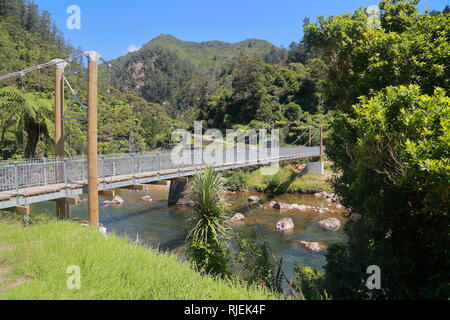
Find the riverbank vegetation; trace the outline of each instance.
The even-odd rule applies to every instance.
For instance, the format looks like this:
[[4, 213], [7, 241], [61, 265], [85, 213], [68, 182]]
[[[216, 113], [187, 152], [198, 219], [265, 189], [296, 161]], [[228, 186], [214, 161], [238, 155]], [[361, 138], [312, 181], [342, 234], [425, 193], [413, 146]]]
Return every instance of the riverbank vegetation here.
[[[72, 222], [47, 221], [26, 227], [14, 219], [8, 219], [4, 216], [0, 222], [0, 299], [49, 299], [53, 300], [68, 299], [139, 299], [165, 299], [186, 300], [197, 299], [204, 300], [217, 299], [276, 299], [276, 296], [265, 291], [260, 287], [248, 286], [236, 280], [222, 280], [196, 273], [188, 263], [181, 262], [176, 256], [163, 253], [131, 243], [125, 238], [116, 237], [112, 234], [104, 235], [96, 231]], [[67, 283], [71, 274], [66, 272], [69, 266], [80, 266], [81, 285], [79, 290], [68, 290]]]
[[[187, 256], [194, 269], [204, 274], [209, 273], [228, 279], [235, 277], [242, 277], [249, 285], [259, 285], [276, 294], [283, 294], [281, 268], [282, 260], [279, 264], [273, 261], [275, 257], [271, 255], [267, 242], [260, 243], [256, 238], [256, 233], [252, 239], [245, 239], [237, 235], [230, 227], [233, 220], [227, 213], [223, 200], [223, 194], [225, 190], [225, 180], [221, 173], [217, 173], [211, 168], [206, 168], [203, 173], [197, 173], [190, 183], [189, 193], [193, 203], [193, 217], [188, 231], [187, 242]], [[233, 257], [230, 249], [231, 241], [235, 241], [237, 249]], [[296, 289], [300, 292], [303, 279], [299, 279]], [[293, 296], [298, 297], [297, 291], [292, 291]], [[233, 274], [230, 270], [236, 270], [236, 266], [239, 271]], [[304, 298], [301, 293], [299, 298]]]
[[271, 176], [267, 176], [261, 175], [261, 169], [237, 171], [226, 175], [227, 182], [226, 183], [227, 189], [231, 191], [242, 191], [246, 190], [278, 194], [287, 193], [312, 194], [323, 191], [332, 192], [333, 190], [330, 180], [332, 174], [329, 163], [326, 166], [325, 175], [313, 174], [308, 174], [300, 171], [304, 167], [294, 164], [280, 166], [278, 174]]
[[[450, 13], [418, 14], [417, 1], [395, 1], [381, 0], [380, 5], [380, 26], [374, 29], [368, 22], [367, 13], [362, 8], [353, 13], [319, 19], [317, 23], [305, 26], [305, 42], [320, 52], [327, 62], [324, 92], [326, 98], [335, 101], [334, 109], [340, 114], [333, 123], [327, 153], [340, 175], [335, 177], [333, 185], [343, 199], [342, 203], [351, 210], [351, 217], [345, 228], [349, 239], [348, 244], [330, 247], [327, 257], [325, 286], [335, 299], [448, 299], [450, 292], [448, 248], [449, 207], [450, 155], [450, 102], [448, 95], [450, 88], [448, 62], [450, 23]], [[380, 268], [381, 287], [371, 291], [365, 284], [367, 268], [373, 264]]]

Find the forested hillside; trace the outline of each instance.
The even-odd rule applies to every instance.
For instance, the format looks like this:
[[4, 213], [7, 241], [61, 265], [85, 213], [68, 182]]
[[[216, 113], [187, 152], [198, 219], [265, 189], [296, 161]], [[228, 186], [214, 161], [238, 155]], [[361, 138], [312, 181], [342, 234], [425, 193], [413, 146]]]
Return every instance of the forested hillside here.
[[284, 141], [288, 143], [293, 141], [310, 125], [315, 126], [326, 125], [329, 117], [325, 116], [326, 104], [321, 93], [321, 81], [325, 63], [302, 43], [292, 45], [290, 50], [280, 49], [263, 40], [250, 39], [234, 44], [215, 41], [198, 43], [181, 41], [170, 35], [161, 35], [138, 50], [111, 62], [112, 68], [102, 67], [102, 73], [105, 78], [111, 79], [111, 84], [123, 91], [133, 89], [149, 102], [162, 104], [171, 115], [185, 120], [186, 124], [192, 126], [193, 119], [204, 120], [205, 126], [221, 129], [237, 127], [264, 128], [282, 128]]
[[[204, 120], [205, 126], [223, 129], [239, 126], [255, 128], [281, 128], [285, 143], [293, 142], [309, 125], [326, 125], [330, 117], [325, 115], [326, 103], [321, 93], [324, 62], [302, 43], [292, 45], [290, 50], [278, 48], [264, 40], [250, 39], [233, 44], [216, 41], [198, 43], [181, 41], [169, 35], [162, 35], [144, 45], [141, 49], [110, 62], [111, 66], [100, 65], [99, 115], [99, 144], [101, 153], [120, 152], [134, 152], [148, 150], [170, 142], [170, 135], [174, 127], [192, 127], [194, 120]], [[1, 158], [52, 156], [53, 152], [53, 140], [54, 68], [48, 68], [25, 76], [0, 83], [0, 95], [2, 131], [0, 136]], [[24, 0], [0, 0], [0, 47], [0, 73], [5, 74], [58, 58], [65, 58], [81, 51], [66, 42], [61, 31], [56, 28], [49, 13]], [[65, 121], [66, 155], [84, 154], [86, 145], [86, 120]], [[82, 102], [86, 102], [86, 76], [84, 72], [67, 76]], [[66, 112], [68, 117], [84, 116], [80, 107], [71, 105], [72, 95], [66, 89]], [[82, 66], [73, 62], [66, 70], [77, 70]]]
[[135, 88], [148, 102], [163, 103], [173, 111], [187, 110], [191, 107], [207, 93], [211, 83], [222, 76], [229, 68], [235, 58], [240, 54], [257, 57], [271, 63], [281, 63], [285, 61], [287, 54], [286, 50], [278, 48], [266, 41], [254, 39], [250, 39], [233, 44], [217, 41], [212, 41], [199, 43], [182, 41], [170, 35], [163, 34], [149, 42], [137, 51], [129, 53], [111, 62], [113, 71], [102, 68], [103, 73], [111, 74], [111, 83], [118, 88], [123, 89]]
[[[54, 99], [54, 68], [47, 68], [16, 79], [0, 82], [0, 157], [4, 159], [20, 157], [40, 157], [53, 155], [54, 117], [53, 113]], [[132, 90], [122, 92], [112, 87], [108, 86], [104, 78], [100, 77], [99, 100], [99, 147], [101, 153], [140, 151], [149, 150], [169, 140], [172, 127], [183, 125], [171, 119], [160, 104], [149, 103], [141, 98]], [[61, 31], [55, 27], [47, 10], [40, 12], [36, 5], [22, 0], [0, 0], [0, 74], [5, 74], [59, 58], [65, 58], [79, 52], [65, 41]], [[67, 141], [66, 150], [67, 155], [84, 154], [86, 146], [86, 120], [71, 120], [65, 122], [65, 132]], [[86, 104], [86, 72], [67, 76], [82, 102]], [[66, 95], [67, 117], [83, 116], [82, 109], [78, 106], [69, 107], [72, 96], [67, 88]], [[81, 69], [80, 65], [75, 62], [68, 67], [67, 71]]]

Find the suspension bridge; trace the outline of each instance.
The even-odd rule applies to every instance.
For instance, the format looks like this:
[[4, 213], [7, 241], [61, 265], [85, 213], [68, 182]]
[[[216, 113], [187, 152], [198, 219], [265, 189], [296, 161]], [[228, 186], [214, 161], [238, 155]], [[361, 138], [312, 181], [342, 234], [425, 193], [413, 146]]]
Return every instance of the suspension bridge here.
[[[45, 201], [56, 201], [56, 212], [58, 217], [67, 217], [70, 204], [75, 204], [79, 195], [88, 193], [89, 221], [91, 226], [96, 228], [99, 224], [99, 194], [111, 195], [114, 189], [122, 188], [142, 190], [149, 183], [165, 180], [173, 180], [191, 176], [209, 167], [213, 167], [216, 171], [236, 170], [242, 168], [266, 166], [281, 162], [318, 157], [323, 158], [322, 128], [320, 128], [320, 147], [311, 147], [311, 129], [309, 129], [309, 147], [275, 148], [263, 148], [264, 152], [255, 151], [248, 146], [237, 146], [225, 150], [222, 158], [211, 163], [204, 155], [205, 149], [195, 150], [189, 154], [193, 159], [180, 164], [171, 152], [110, 155], [98, 155], [97, 138], [97, 116], [98, 60], [105, 62], [97, 52], [90, 51], [67, 59], [59, 59], [0, 77], [0, 81], [16, 77], [22, 77], [29, 73], [56, 65], [55, 82], [55, 158], [32, 159], [0, 161], [0, 209], [14, 209], [25, 214], [29, 214], [29, 205]], [[65, 157], [63, 128], [64, 118], [64, 82], [68, 85], [73, 95], [76, 95], [64, 75], [64, 69], [69, 62], [80, 57], [88, 57], [88, 99], [86, 112], [88, 121], [87, 156]], [[175, 188], [173, 192], [181, 192]]]
[[[231, 159], [213, 163], [208, 163], [204, 158], [200, 164], [179, 164], [174, 162], [170, 152], [123, 155], [110, 155], [100, 156], [98, 160], [98, 192], [120, 188], [141, 189], [143, 185], [153, 182], [191, 176], [207, 167], [212, 167], [217, 171], [234, 170], [249, 167], [266, 166], [280, 162], [316, 157], [320, 156], [320, 147], [302, 147], [298, 148], [280, 148], [277, 155], [268, 155], [262, 156], [258, 154], [252, 155], [249, 149], [236, 149], [231, 152]], [[5, 161], [0, 166], [0, 209], [4, 209], [16, 207], [26, 207], [34, 203], [63, 199], [70, 199], [87, 192], [88, 181], [87, 176], [88, 161], [84, 156], [64, 159], [28, 159], [20, 161]], [[194, 152], [192, 163], [194, 163], [194, 158], [202, 158]], [[196, 152], [203, 153], [202, 149]]]

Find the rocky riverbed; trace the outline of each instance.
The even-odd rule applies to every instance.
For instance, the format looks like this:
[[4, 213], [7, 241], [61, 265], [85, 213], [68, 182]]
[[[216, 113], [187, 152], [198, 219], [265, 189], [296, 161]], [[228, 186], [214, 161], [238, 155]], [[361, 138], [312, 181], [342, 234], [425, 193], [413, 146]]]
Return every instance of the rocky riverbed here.
[[[235, 217], [230, 223], [235, 232], [244, 237], [252, 238], [256, 237], [259, 241], [266, 240], [276, 255], [284, 258], [284, 267], [288, 276], [293, 276], [294, 263], [300, 263], [322, 270], [325, 263], [325, 255], [329, 246], [347, 241], [342, 229], [346, 219], [342, 216], [347, 211], [338, 202], [330, 201], [328, 197], [309, 195], [287, 194], [274, 197], [270, 195], [260, 193], [238, 192], [236, 193], [227, 193], [224, 200], [230, 213], [230, 218]], [[186, 232], [186, 226], [192, 210], [189, 206], [178, 206], [168, 207], [167, 202], [168, 190], [160, 189], [153, 189], [146, 192], [132, 192], [120, 189], [117, 193], [120, 204], [108, 204], [108, 201], [115, 202], [112, 198], [101, 197], [101, 203], [106, 203], [100, 207], [100, 220], [109, 232], [113, 232], [127, 237], [142, 244], [170, 251], [176, 251], [183, 255]], [[83, 202], [72, 209], [72, 215], [82, 220], [87, 220], [87, 204]], [[47, 210], [50, 214], [54, 214], [54, 203], [44, 203], [33, 206], [32, 210]], [[279, 224], [284, 219], [285, 224]]]

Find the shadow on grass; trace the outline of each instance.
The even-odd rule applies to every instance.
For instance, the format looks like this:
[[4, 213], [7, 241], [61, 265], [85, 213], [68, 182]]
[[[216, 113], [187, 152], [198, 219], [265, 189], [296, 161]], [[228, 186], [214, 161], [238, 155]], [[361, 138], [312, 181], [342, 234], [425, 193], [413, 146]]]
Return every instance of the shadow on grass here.
[[271, 193], [275, 195], [279, 195], [282, 194], [287, 193], [290, 187], [295, 180], [305, 175], [306, 173], [306, 168], [299, 172], [292, 171], [288, 178], [283, 182], [281, 181], [279, 176], [275, 175], [266, 181], [267, 183], [267, 187], [265, 190], [266, 193]]

